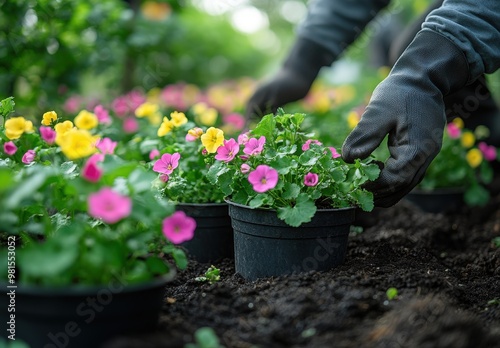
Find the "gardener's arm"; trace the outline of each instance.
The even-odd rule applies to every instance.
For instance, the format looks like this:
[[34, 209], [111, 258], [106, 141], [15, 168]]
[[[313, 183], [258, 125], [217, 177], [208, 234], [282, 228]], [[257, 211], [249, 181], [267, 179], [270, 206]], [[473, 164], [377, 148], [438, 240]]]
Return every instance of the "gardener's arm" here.
[[484, 73], [492, 73], [500, 67], [500, 0], [445, 0], [442, 7], [432, 12], [427, 18], [421, 30], [396, 63], [388, 77], [375, 89], [370, 102], [358, 125], [347, 138], [343, 147], [343, 158], [350, 162], [357, 158], [365, 158], [381, 143], [385, 136], [389, 135], [388, 145], [391, 156], [386, 162], [379, 179], [368, 188], [374, 192], [376, 204], [383, 207], [391, 206], [398, 201], [420, 182], [428, 166], [441, 148], [442, 136], [446, 120], [444, 109], [443, 96], [457, 91]]
[[278, 107], [290, 102], [302, 99], [308, 92], [321, 67], [330, 65], [361, 33], [365, 27], [390, 0], [316, 0], [310, 4], [307, 17], [298, 30], [297, 38], [282, 67], [274, 77], [264, 85], [260, 86], [248, 102], [246, 114], [248, 118], [254, 114], [261, 115], [270, 111], [274, 112]]

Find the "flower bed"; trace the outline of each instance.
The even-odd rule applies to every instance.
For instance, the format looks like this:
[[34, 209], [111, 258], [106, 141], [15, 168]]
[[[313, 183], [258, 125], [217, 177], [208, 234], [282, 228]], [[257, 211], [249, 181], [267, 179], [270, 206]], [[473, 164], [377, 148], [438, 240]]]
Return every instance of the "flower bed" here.
[[[494, 201], [485, 208], [468, 209], [465, 214], [432, 215], [421, 213], [404, 202], [383, 212], [377, 225], [367, 229], [360, 234], [351, 235], [345, 264], [331, 271], [249, 281], [245, 281], [234, 273], [234, 263], [228, 260], [216, 265], [220, 270], [220, 281], [211, 283], [194, 280], [206, 271], [208, 265], [192, 263], [167, 290], [160, 327], [150, 336], [132, 336], [119, 338], [110, 343], [106, 348], [130, 348], [166, 346], [180, 348], [189, 342], [194, 342], [194, 333], [202, 327], [212, 327], [224, 347], [346, 347], [388, 347], [397, 342], [404, 347], [422, 347], [425, 341], [432, 347], [498, 347], [500, 318], [499, 290], [500, 286], [500, 248], [493, 246], [492, 239], [499, 234], [500, 218], [499, 208], [500, 196], [495, 196]], [[389, 288], [397, 288], [397, 296], [390, 301], [386, 293]]]

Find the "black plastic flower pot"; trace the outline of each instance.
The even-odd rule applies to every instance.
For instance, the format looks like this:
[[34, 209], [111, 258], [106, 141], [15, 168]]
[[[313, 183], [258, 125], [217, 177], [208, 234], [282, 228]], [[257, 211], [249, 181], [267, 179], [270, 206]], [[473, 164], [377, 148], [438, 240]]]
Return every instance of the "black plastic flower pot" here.
[[229, 214], [231, 218], [234, 232], [235, 258], [235, 271], [248, 280], [253, 280], [264, 277], [278, 276], [309, 271], [323, 271], [331, 269], [343, 263], [345, 258], [350, 227], [355, 217], [355, 208], [329, 209], [318, 210], [312, 220], [298, 227], [291, 227], [277, 217], [276, 210], [250, 209], [249, 207], [229, 202]]
[[[175, 271], [167, 275], [143, 284], [125, 285], [118, 280], [102, 286], [88, 286], [84, 287], [72, 286], [57, 288], [18, 285], [16, 289], [7, 288], [7, 294], [11, 291], [15, 300], [15, 312], [8, 313], [7, 320], [1, 320], [7, 323], [7, 330], [3, 329], [1, 335], [7, 339], [10, 335], [14, 334], [15, 339], [24, 341], [34, 348], [58, 348], [62, 347], [79, 348], [100, 347], [107, 341], [118, 335], [133, 333], [143, 333], [154, 330], [157, 326], [162, 306], [165, 288], [166, 284], [174, 278]], [[16, 315], [12, 320], [10, 314]], [[13, 302], [8, 296], [7, 301]]]
[[234, 243], [232, 226], [228, 211], [228, 204], [224, 203], [190, 204], [180, 203], [176, 205], [176, 209], [183, 211], [189, 216], [195, 219], [197, 225], [193, 239], [181, 244], [187, 251], [190, 258], [202, 263], [211, 263], [224, 258], [234, 258]]
[[429, 213], [444, 213], [453, 212], [461, 209], [464, 205], [464, 189], [458, 188], [451, 188], [447, 189], [443, 188], [430, 191], [426, 191], [418, 189], [414, 189], [404, 198], [413, 204], [421, 210], [421, 211]]

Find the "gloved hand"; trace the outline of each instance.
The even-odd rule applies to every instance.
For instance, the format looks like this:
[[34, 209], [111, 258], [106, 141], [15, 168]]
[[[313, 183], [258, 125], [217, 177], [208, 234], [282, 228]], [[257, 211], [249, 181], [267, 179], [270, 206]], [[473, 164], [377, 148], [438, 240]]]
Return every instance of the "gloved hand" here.
[[469, 68], [464, 54], [452, 41], [438, 33], [428, 30], [423, 30], [418, 33], [396, 63], [388, 77], [377, 86], [359, 123], [344, 142], [342, 152], [343, 159], [349, 163], [358, 158], [366, 158], [376, 149], [387, 135], [390, 157], [386, 162], [378, 179], [365, 187], [373, 192], [376, 206], [387, 207], [393, 205], [415, 187], [422, 179], [428, 166], [441, 149], [443, 133], [446, 121], [443, 97], [464, 87], [469, 79]]
[[269, 81], [260, 86], [249, 100], [247, 104], [245, 115], [247, 120], [256, 116], [261, 117], [267, 113], [274, 112], [280, 107], [288, 103], [304, 98], [307, 94], [321, 67], [329, 65], [334, 61], [334, 55], [321, 46], [305, 38], [298, 38], [288, 56], [283, 66], [275, 76]]

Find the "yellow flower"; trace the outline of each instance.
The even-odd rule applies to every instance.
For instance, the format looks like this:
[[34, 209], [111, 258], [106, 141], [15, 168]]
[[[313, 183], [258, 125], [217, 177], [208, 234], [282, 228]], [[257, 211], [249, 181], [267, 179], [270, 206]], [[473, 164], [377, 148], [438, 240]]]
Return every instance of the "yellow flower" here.
[[207, 106], [205, 103], [196, 103], [192, 108], [193, 113], [197, 116], [201, 114], [206, 111], [208, 107]]
[[27, 126], [27, 122], [25, 118], [20, 116], [18, 117], [13, 117], [5, 121], [5, 134], [8, 138], [12, 140], [20, 138], [21, 136], [25, 131]]
[[170, 114], [172, 124], [176, 127], [178, 127], [188, 122], [188, 121], [184, 113], [175, 111]]
[[68, 120], [61, 123], [56, 124], [54, 127], [54, 128], [56, 132], [56, 140], [55, 140], [58, 145], [60, 145], [60, 141], [63, 136], [74, 127], [73, 123], [70, 121]]
[[149, 123], [155, 126], [158, 126], [162, 121], [162, 117], [160, 113], [158, 112], [147, 116]]
[[79, 114], [75, 117], [74, 121], [77, 128], [85, 130], [89, 130], [94, 128], [99, 124], [98, 119], [96, 115], [86, 110], [83, 110], [79, 112]]
[[203, 133], [203, 130], [201, 128], [197, 127], [196, 127], [189, 130], [188, 129], [188, 134], [197, 139], [200, 138]]
[[26, 120], [25, 125], [25, 127], [24, 132], [29, 133], [33, 133], [34, 131], [34, 127], [32, 121]]
[[461, 138], [461, 143], [464, 148], [469, 148], [473, 146], [475, 142], [475, 137], [473, 133], [469, 131], [464, 131]]
[[359, 123], [360, 117], [356, 111], [352, 111], [348, 113], [347, 119], [348, 125], [350, 129], [354, 129], [357, 125]]
[[352, 100], [356, 95], [356, 91], [353, 86], [349, 85], [344, 85], [337, 87], [334, 91], [334, 99], [337, 105], [338, 104], [343, 104], [348, 102]]
[[464, 123], [462, 119], [458, 117], [454, 119], [453, 120], [452, 122], [460, 129], [463, 129], [464, 125]]
[[45, 112], [43, 115], [42, 122], [41, 120], [42, 125], [46, 126], [50, 126], [53, 122], [57, 120], [58, 117], [56, 112], [54, 111], [48, 111], [50, 112]]
[[224, 140], [224, 134], [222, 130], [217, 128], [211, 127], [209, 127], [205, 134], [201, 135], [201, 141], [203, 145], [206, 149], [208, 153], [214, 153], [216, 152], [218, 147], [222, 145]]
[[472, 168], [476, 168], [477, 167], [481, 164], [483, 157], [481, 151], [478, 149], [474, 148], [474, 149], [469, 150], [466, 155], [466, 159], [469, 164]]
[[328, 95], [322, 94], [317, 96], [314, 100], [314, 104], [313, 106], [315, 111], [320, 113], [324, 113], [328, 111], [330, 107], [330, 99]]
[[210, 126], [214, 125], [217, 119], [218, 114], [216, 109], [212, 108], [209, 108], [199, 115], [199, 122], [204, 125], [209, 126]]
[[59, 142], [61, 149], [64, 154], [68, 159], [73, 160], [89, 156], [97, 151], [96, 150], [95, 144], [98, 138], [86, 130], [73, 128], [60, 137]]
[[173, 123], [166, 117], [165, 118], [164, 116], [163, 121], [159, 128], [157, 132], [157, 135], [160, 137], [164, 136], [170, 132], [171, 132], [174, 127]]
[[144, 117], [148, 117], [158, 112], [159, 110], [159, 105], [154, 103], [148, 102], [146, 102], [142, 104], [135, 110], [135, 115], [140, 118]]

